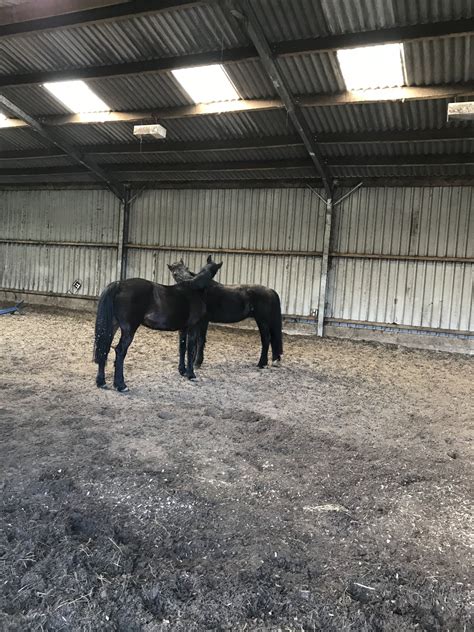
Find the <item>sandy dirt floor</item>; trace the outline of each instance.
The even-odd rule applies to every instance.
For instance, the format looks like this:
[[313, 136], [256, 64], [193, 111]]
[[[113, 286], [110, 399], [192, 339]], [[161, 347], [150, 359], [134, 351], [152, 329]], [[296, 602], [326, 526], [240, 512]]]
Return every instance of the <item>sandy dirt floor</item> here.
[[127, 395], [94, 387], [95, 367], [92, 363], [92, 316], [28, 309], [23, 316], [1, 316], [1, 467], [3, 484], [0, 545], [0, 629], [138, 632], [224, 630], [339, 631], [472, 630], [469, 615], [470, 576], [470, 502], [474, 372], [472, 358], [333, 340], [286, 336], [283, 366], [258, 371], [259, 340], [256, 332], [211, 328], [205, 361], [197, 382], [186, 381], [177, 373], [177, 335], [139, 330], [126, 361]]

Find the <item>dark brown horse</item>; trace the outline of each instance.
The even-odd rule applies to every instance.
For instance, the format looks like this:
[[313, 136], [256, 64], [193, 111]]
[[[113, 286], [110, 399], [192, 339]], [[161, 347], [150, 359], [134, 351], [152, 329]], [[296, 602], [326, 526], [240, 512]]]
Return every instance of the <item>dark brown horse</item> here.
[[[209, 322], [224, 323], [232, 323], [239, 322], [248, 317], [254, 318], [259, 329], [262, 347], [258, 367], [262, 368], [268, 365], [268, 352], [270, 344], [272, 348], [272, 363], [278, 364], [283, 353], [282, 332], [282, 321], [280, 301], [278, 294], [272, 289], [257, 285], [225, 286], [212, 280], [204, 294], [206, 304], [207, 314], [200, 323], [198, 339], [196, 345], [196, 355], [195, 366], [199, 367], [203, 363], [207, 331]], [[188, 281], [196, 277], [194, 273], [189, 270], [182, 260], [168, 266], [174, 278], [178, 282]], [[183, 373], [186, 345], [186, 340], [185, 336], [180, 335], [180, 361], [179, 370]]]
[[222, 265], [216, 263], [209, 257], [206, 265], [195, 277], [173, 286], [160, 285], [141, 278], [113, 282], [104, 290], [99, 299], [95, 328], [94, 360], [98, 365], [96, 383], [98, 387], [105, 387], [105, 366], [114, 335], [120, 326], [121, 336], [116, 349], [114, 386], [119, 392], [128, 390], [124, 380], [123, 369], [124, 360], [128, 349], [139, 326], [143, 325], [151, 329], [182, 332], [187, 342], [188, 364], [182, 372], [190, 379], [195, 378], [193, 367], [196, 340], [201, 322], [206, 316], [206, 306], [203, 292]]

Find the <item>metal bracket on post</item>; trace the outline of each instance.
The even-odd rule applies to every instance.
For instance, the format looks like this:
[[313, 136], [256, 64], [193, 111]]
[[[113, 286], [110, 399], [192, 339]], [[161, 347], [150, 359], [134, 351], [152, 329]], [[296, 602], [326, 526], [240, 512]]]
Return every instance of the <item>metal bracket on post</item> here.
[[347, 198], [357, 191], [363, 184], [363, 181], [359, 183], [348, 192], [342, 196], [337, 200], [333, 203], [333, 208], [334, 208], [344, 201]]

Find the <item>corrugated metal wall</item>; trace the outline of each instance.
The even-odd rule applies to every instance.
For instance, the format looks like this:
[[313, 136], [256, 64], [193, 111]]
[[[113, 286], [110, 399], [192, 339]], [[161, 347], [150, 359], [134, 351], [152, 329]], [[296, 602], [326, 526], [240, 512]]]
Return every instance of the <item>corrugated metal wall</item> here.
[[418, 327], [467, 331], [473, 329], [473, 308], [474, 206], [474, 189], [469, 187], [439, 188], [385, 188], [361, 189], [335, 210], [333, 251], [345, 255], [332, 257], [329, 277], [328, 308], [327, 316], [335, 319], [397, 324]]
[[47, 293], [67, 293], [76, 279], [83, 284], [77, 295], [95, 296], [117, 273], [117, 247], [119, 212], [119, 201], [109, 192], [101, 190], [25, 190], [21, 191], [0, 191], [0, 287], [4, 289], [26, 290]]
[[[334, 210], [326, 315], [332, 322], [383, 323], [409, 327], [464, 332], [473, 330], [474, 188], [470, 187], [362, 188]], [[226, 284], [259, 283], [275, 288], [281, 296], [285, 314], [313, 318], [318, 305], [325, 207], [310, 189], [225, 189], [217, 190], [150, 190], [138, 195], [131, 208], [127, 271], [127, 277], [141, 276], [163, 283], [173, 283], [166, 264], [183, 257], [190, 267], [198, 270], [208, 253], [221, 251], [215, 257], [225, 262], [218, 279]], [[0, 288], [66, 294], [75, 278], [82, 282], [81, 295], [96, 296], [109, 281], [116, 279], [120, 208], [112, 194], [98, 190], [41, 190], [33, 191], [0, 191]]]
[[318, 307], [319, 276], [324, 220], [324, 207], [316, 196], [308, 189], [222, 189], [218, 190], [176, 190], [146, 191], [135, 203], [131, 212], [129, 241], [133, 245], [128, 254], [128, 276], [145, 276], [161, 283], [171, 283], [172, 279], [166, 264], [182, 257], [193, 269], [199, 269], [205, 262], [205, 256], [210, 252], [223, 251], [215, 256], [225, 262], [218, 279], [225, 284], [260, 283], [276, 289], [282, 298], [282, 308], [286, 314], [309, 315]]

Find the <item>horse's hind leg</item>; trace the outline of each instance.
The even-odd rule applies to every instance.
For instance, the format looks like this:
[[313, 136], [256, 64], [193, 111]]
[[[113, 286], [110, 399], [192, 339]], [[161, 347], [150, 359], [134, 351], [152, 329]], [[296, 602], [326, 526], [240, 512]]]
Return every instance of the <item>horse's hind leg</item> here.
[[187, 334], [186, 330], [181, 330], [179, 333], [179, 364], [178, 368], [180, 375], [185, 375], [186, 371], [185, 358], [186, 352]]
[[128, 388], [124, 380], [123, 370], [124, 362], [128, 349], [134, 337], [136, 331], [138, 327], [137, 326], [133, 327], [127, 324], [125, 327], [121, 327], [121, 336], [118, 344], [116, 348], [115, 373], [114, 376], [114, 387], [121, 392], [128, 390]]
[[[98, 388], [102, 388], [106, 387], [105, 371], [106, 363], [106, 359], [98, 363], [98, 369], [96, 379], [96, 384]], [[115, 324], [113, 328], [113, 334], [112, 338], [114, 337], [116, 332], [118, 328], [118, 324]]]
[[261, 354], [258, 364], [258, 368], [263, 368], [268, 365], [268, 354], [270, 343], [270, 331], [269, 327], [267, 323], [263, 321], [256, 321], [260, 332], [261, 340], [262, 347]]
[[199, 327], [199, 332], [197, 338], [196, 344], [195, 365], [196, 368], [200, 368], [204, 360], [204, 350], [206, 343], [206, 339], [209, 322], [206, 318]]

